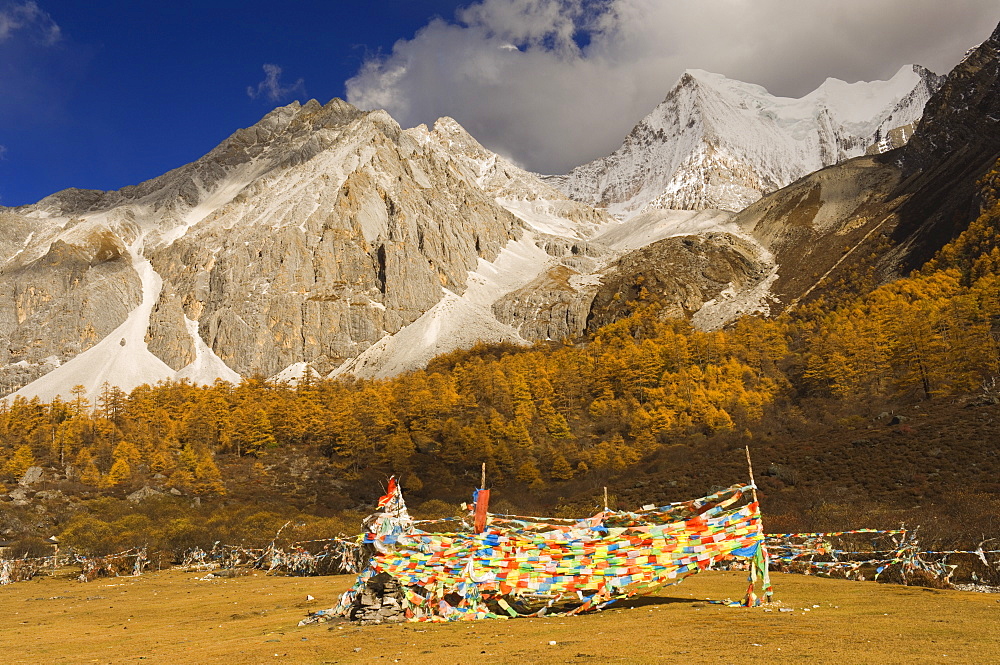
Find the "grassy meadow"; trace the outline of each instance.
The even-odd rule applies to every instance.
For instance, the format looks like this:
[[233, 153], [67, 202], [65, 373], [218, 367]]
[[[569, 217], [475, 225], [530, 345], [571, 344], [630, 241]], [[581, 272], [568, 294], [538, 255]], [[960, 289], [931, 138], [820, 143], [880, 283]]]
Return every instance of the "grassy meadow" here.
[[257, 576], [202, 580], [203, 574], [170, 570], [132, 578], [103, 579], [87, 584], [65, 577], [45, 577], [0, 588], [0, 637], [4, 663], [310, 663], [667, 663], [879, 663], [1000, 663], [1000, 596], [778, 574], [774, 576], [777, 603], [767, 608], [731, 608], [704, 602], [740, 597], [745, 589], [744, 573], [712, 572], [698, 575], [653, 597], [641, 598], [582, 617], [502, 620], [447, 624], [418, 623], [362, 627], [342, 623], [296, 626], [309, 610], [330, 607], [353, 580], [352, 576], [298, 578]]

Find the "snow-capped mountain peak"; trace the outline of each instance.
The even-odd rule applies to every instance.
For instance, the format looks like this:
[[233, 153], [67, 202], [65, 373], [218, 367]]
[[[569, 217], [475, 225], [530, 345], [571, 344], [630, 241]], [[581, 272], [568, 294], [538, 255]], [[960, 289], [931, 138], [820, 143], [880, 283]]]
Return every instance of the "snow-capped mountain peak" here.
[[940, 78], [920, 66], [906, 65], [887, 81], [848, 83], [831, 77], [803, 98], [776, 97], [761, 86], [698, 69], [687, 70], [661, 104], [635, 126], [616, 153], [572, 170], [568, 175], [547, 177], [549, 182], [579, 201], [605, 207], [621, 219], [652, 208], [741, 210], [762, 196], [818, 169], [873, 150], [881, 152], [902, 144], [922, 114], [923, 105], [940, 84]]

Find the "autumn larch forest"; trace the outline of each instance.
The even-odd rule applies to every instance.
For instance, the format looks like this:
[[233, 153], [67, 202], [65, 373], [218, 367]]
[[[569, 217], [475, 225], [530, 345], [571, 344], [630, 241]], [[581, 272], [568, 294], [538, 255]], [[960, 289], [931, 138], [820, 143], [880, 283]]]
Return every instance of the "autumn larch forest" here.
[[[997, 426], [1000, 366], [1000, 162], [979, 183], [982, 214], [928, 263], [910, 276], [850, 296], [835, 289], [776, 318], [749, 317], [720, 332], [698, 332], [687, 321], [663, 317], [655, 295], [641, 289], [628, 314], [585, 339], [532, 346], [485, 345], [435, 358], [426, 369], [385, 380], [327, 380], [310, 373], [294, 387], [252, 377], [239, 385], [171, 383], [140, 387], [129, 394], [108, 386], [93, 405], [77, 390], [69, 401], [0, 403], [0, 472], [9, 492], [32, 465], [51, 470], [43, 511], [4, 504], [15, 542], [29, 553], [48, 535], [59, 534], [68, 545], [104, 552], [143, 543], [173, 551], [226, 538], [255, 545], [268, 540], [289, 517], [295, 520], [294, 538], [354, 533], [390, 474], [398, 476], [418, 517], [452, 515], [476, 484], [485, 461], [497, 511], [580, 515], [596, 507], [601, 487], [608, 487], [617, 506], [684, 499], [746, 479], [743, 445], [751, 445], [758, 468], [763, 510], [770, 530], [896, 527], [904, 519], [919, 524], [938, 542], [959, 543], [1000, 534]], [[163, 494], [139, 505], [123, 498], [144, 485]]]

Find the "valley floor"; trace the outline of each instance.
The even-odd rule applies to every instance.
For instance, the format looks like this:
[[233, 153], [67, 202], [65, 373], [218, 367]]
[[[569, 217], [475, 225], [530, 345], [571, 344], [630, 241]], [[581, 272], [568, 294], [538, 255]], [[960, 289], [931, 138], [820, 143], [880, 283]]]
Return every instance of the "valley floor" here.
[[1000, 595], [936, 590], [778, 574], [773, 577], [778, 601], [770, 608], [729, 608], [703, 602], [740, 597], [745, 588], [745, 573], [714, 572], [698, 575], [656, 597], [643, 598], [585, 617], [359, 627], [337, 623], [296, 627], [309, 610], [330, 607], [353, 580], [353, 576], [298, 578], [255, 576], [201, 581], [203, 574], [165, 571], [134, 578], [107, 579], [85, 584], [66, 578], [46, 578], [0, 587], [0, 638], [6, 663], [427, 663], [601, 663], [775, 663], [969, 663], [1000, 662]]

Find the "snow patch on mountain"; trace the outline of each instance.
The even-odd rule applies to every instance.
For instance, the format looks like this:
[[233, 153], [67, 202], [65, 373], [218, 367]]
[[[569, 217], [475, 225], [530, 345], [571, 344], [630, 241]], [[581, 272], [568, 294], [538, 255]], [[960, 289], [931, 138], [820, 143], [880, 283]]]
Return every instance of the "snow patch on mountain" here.
[[330, 378], [349, 374], [362, 378], [385, 378], [423, 367], [435, 356], [462, 348], [468, 348], [479, 342], [506, 342], [527, 344], [514, 329], [497, 321], [489, 309], [447, 291], [442, 299], [419, 318], [393, 335], [387, 335], [352, 360], [331, 373]]
[[641, 248], [668, 237], [697, 234], [711, 231], [728, 230], [725, 226], [734, 213], [720, 210], [703, 210], [699, 211], [654, 209], [637, 215], [599, 235], [594, 239], [618, 251], [628, 251]]
[[224, 361], [216, 355], [200, 335], [199, 330], [200, 325], [198, 321], [185, 317], [185, 324], [188, 332], [194, 344], [195, 354], [195, 360], [177, 372], [174, 378], [178, 380], [188, 380], [197, 385], [210, 385], [219, 379], [236, 384], [242, 382], [242, 377], [226, 365]]
[[387, 335], [352, 360], [333, 371], [330, 376], [354, 375], [363, 378], [382, 378], [423, 367], [435, 356], [462, 348], [468, 348], [479, 342], [505, 342], [527, 344], [514, 328], [497, 320], [490, 307], [500, 297], [532, 281], [554, 263], [554, 259], [537, 246], [535, 233], [525, 232], [520, 239], [510, 241], [493, 262], [480, 259], [476, 270], [469, 273], [467, 290], [460, 296], [444, 288], [443, 299], [416, 320], [393, 335]]
[[261, 165], [251, 163], [243, 166], [209, 191], [204, 188], [200, 181], [195, 181], [195, 185], [199, 191], [196, 204], [182, 214], [178, 224], [160, 235], [158, 244], [170, 245], [188, 233], [192, 227], [204, 220], [217, 210], [228, 204], [256, 178], [265, 170]]
[[306, 362], [298, 362], [290, 365], [277, 374], [269, 378], [269, 380], [276, 383], [287, 383], [293, 385], [297, 385], [305, 376], [311, 364]]
[[85, 397], [95, 404], [105, 382], [126, 392], [144, 384], [154, 384], [160, 380], [173, 378], [175, 371], [148, 350], [145, 338], [152, 310], [158, 299], [162, 282], [149, 261], [141, 255], [142, 239], [128, 248], [133, 267], [140, 279], [142, 287], [142, 300], [121, 325], [94, 346], [7, 397], [8, 401], [19, 396], [28, 399], [36, 396], [45, 401], [50, 401], [57, 396], [68, 399], [74, 386], [82, 385], [86, 388]]

